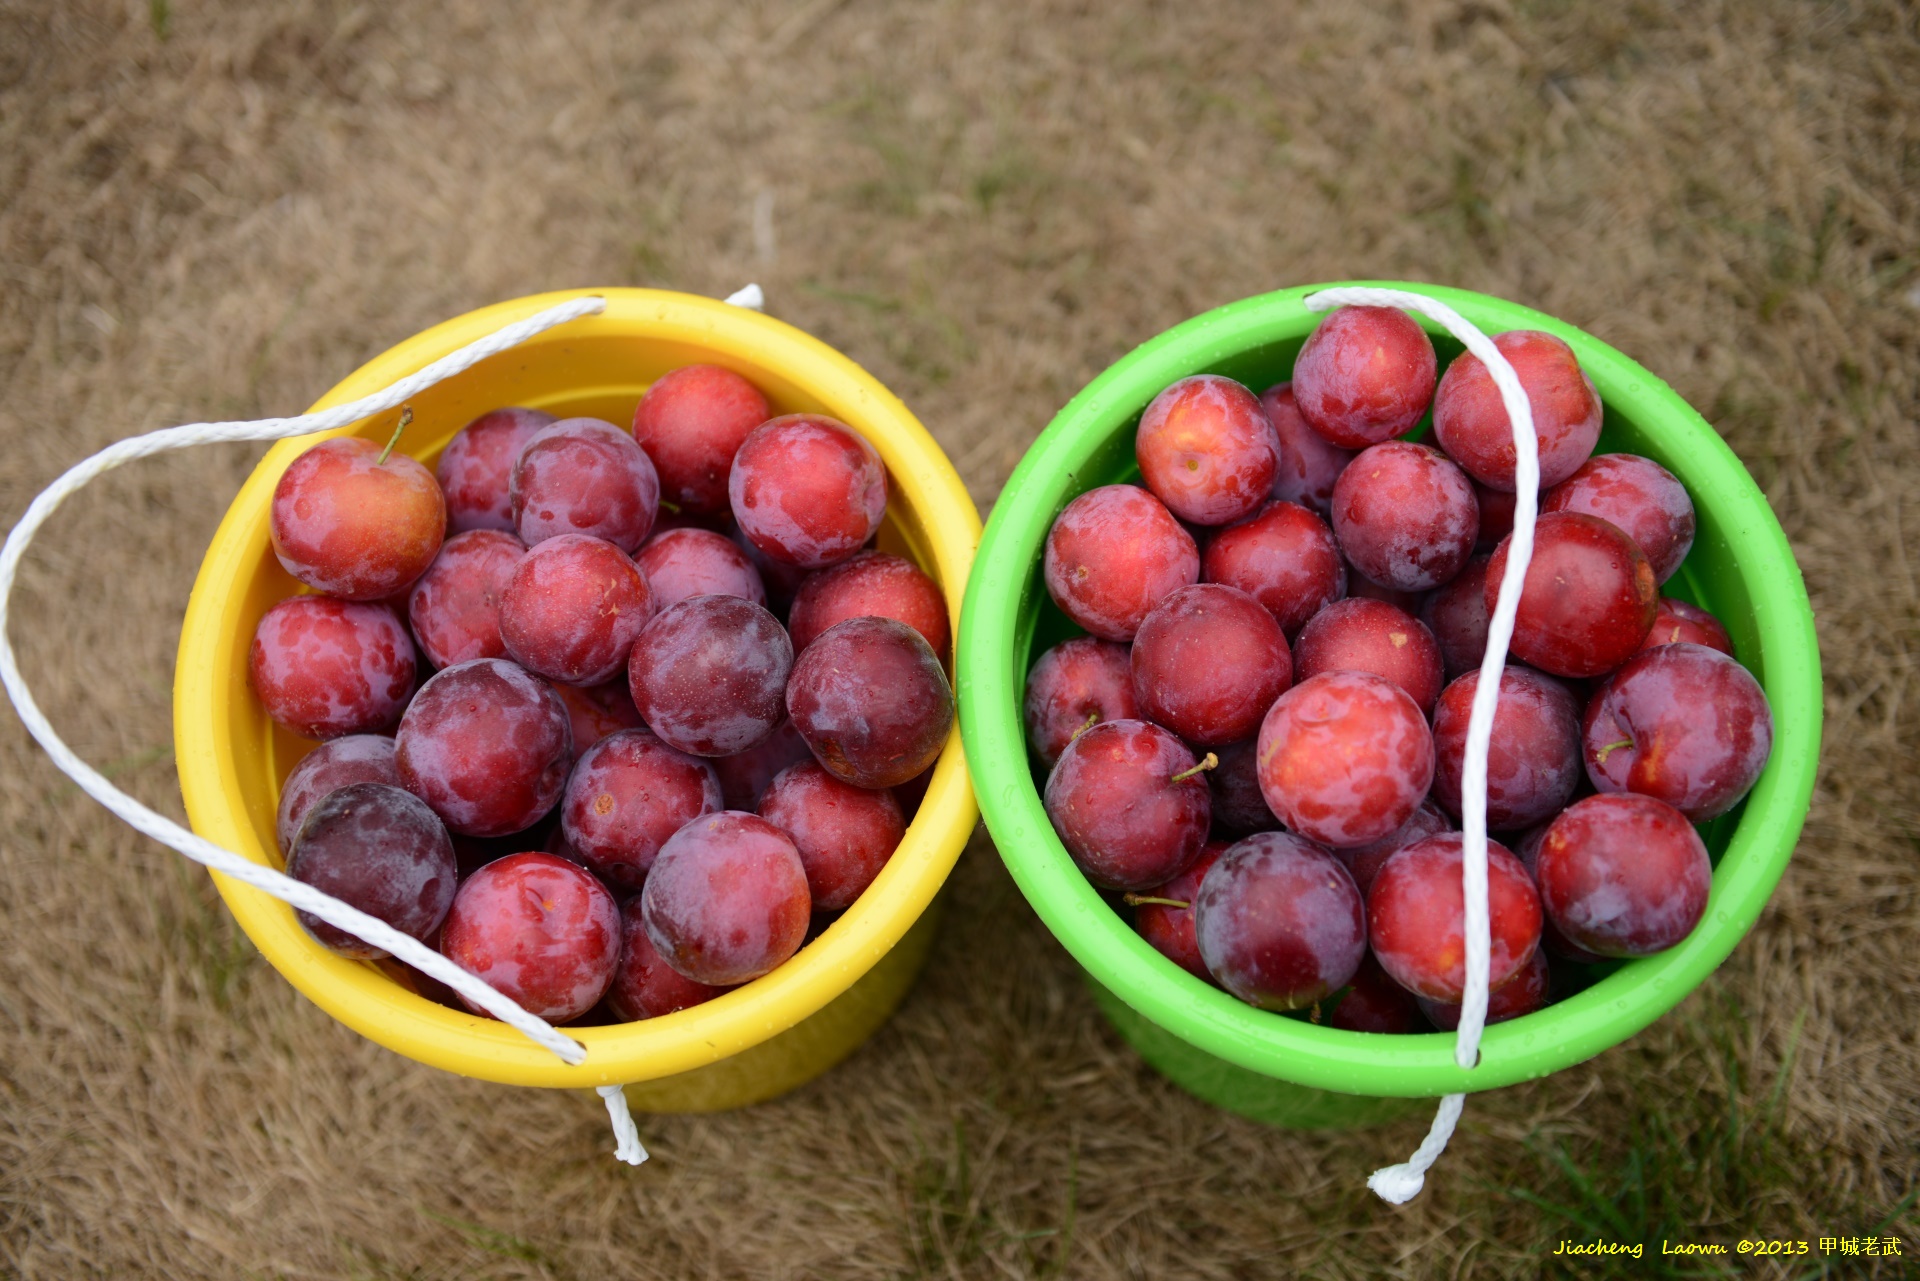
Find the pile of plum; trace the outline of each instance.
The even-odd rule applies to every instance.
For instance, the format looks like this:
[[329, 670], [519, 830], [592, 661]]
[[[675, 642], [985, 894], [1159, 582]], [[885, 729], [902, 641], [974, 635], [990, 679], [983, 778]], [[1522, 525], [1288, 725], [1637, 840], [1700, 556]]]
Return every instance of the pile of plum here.
[[[260, 621], [249, 656], [252, 686], [272, 719], [295, 734], [324, 741], [296, 765], [282, 790], [277, 834], [289, 873], [419, 939], [548, 1021], [631, 1021], [680, 1010], [775, 969], [874, 880], [899, 843], [954, 719], [944, 661], [951, 633], [942, 593], [913, 563], [870, 548], [886, 511], [889, 478], [875, 449], [847, 425], [815, 413], [771, 417], [764, 394], [734, 371], [695, 364], [665, 374], [638, 403], [631, 434], [609, 422], [508, 407], [482, 415], [451, 439], [434, 473], [392, 447], [345, 436], [314, 445], [287, 468], [271, 502], [271, 543], [283, 567], [314, 591], [276, 603]], [[376, 961], [385, 954], [303, 913], [302, 926], [336, 953]], [[454, 994], [414, 973], [415, 988], [452, 1003]]]
[[[1044, 545], [1044, 583], [1060, 610], [1088, 633], [1046, 650], [1029, 674], [1024, 711], [1030, 748], [1047, 770], [1044, 805], [1063, 844], [1094, 886], [1121, 894], [1144, 938], [1175, 963], [1252, 1004], [1357, 1031], [1410, 1032], [1457, 1026], [1465, 982], [1462, 775], [1469, 716], [1512, 528], [1517, 468], [1510, 422], [1485, 364], [1462, 353], [1437, 380], [1437, 354], [1421, 326], [1394, 308], [1346, 307], [1329, 314], [1301, 348], [1291, 381], [1258, 394], [1220, 375], [1184, 377], [1153, 399], [1137, 425], [1136, 456], [1145, 487], [1112, 484], [1080, 494], [1060, 513]], [[1730, 810], [1756, 782], [1772, 745], [1769, 706], [1716, 618], [1659, 590], [1692, 548], [1695, 510], [1681, 482], [1649, 458], [1595, 455], [1603, 406], [1568, 345], [1545, 332], [1513, 331], [1494, 339], [1528, 394], [1538, 437], [1541, 515], [1492, 728], [1488, 784], [1489, 892], [1492, 938], [1489, 1022], [1521, 1016], [1549, 1002], [1549, 954], [1575, 964], [1645, 956], [1680, 943], [1703, 917], [1712, 875], [1697, 824]], [[1405, 440], [1431, 409], [1434, 446]]]

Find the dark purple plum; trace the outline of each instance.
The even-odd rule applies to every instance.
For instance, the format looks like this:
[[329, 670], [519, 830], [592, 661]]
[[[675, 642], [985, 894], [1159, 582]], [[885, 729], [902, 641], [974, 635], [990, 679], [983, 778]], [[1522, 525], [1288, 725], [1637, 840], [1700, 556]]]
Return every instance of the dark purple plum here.
[[782, 700], [795, 661], [791, 641], [778, 620], [766, 608], [735, 596], [708, 595], [689, 598], [657, 614], [640, 633], [631, 650], [628, 671], [633, 703], [647, 725], [667, 744], [691, 755], [721, 757], [744, 751], [767, 737], [785, 716]]
[[295, 765], [282, 786], [276, 820], [276, 841], [283, 856], [290, 852], [294, 838], [308, 810], [323, 797], [337, 789], [356, 783], [381, 783], [400, 787], [397, 769], [394, 762], [394, 739], [382, 735], [360, 734], [333, 739], [318, 746]]
[[1601, 793], [1634, 792], [1660, 799], [1698, 823], [1727, 812], [1750, 790], [1764, 768], [1772, 746], [1772, 720], [1767, 700], [1757, 681], [1736, 660], [1705, 646], [1682, 643], [1660, 646], [1637, 654], [1607, 680], [1587, 705], [1582, 733], [1587, 774]]
[[954, 722], [953, 695], [942, 666], [923, 636], [911, 627], [892, 619], [865, 617], [845, 620], [820, 635], [794, 663], [786, 691], [786, 708], [795, 727], [821, 765], [839, 780], [864, 788], [885, 788], [905, 783], [931, 766], [945, 747]]
[[[1571, 800], [1581, 778], [1580, 708], [1572, 692], [1562, 682], [1523, 667], [1508, 665], [1502, 673], [1488, 753], [1486, 822], [1491, 830], [1517, 830], [1549, 819]], [[1447, 686], [1434, 713], [1433, 728], [1437, 763], [1433, 796], [1457, 817], [1462, 811], [1462, 786], [1468, 725], [1480, 674], [1473, 670]]]
[[1290, 833], [1270, 832], [1251, 836], [1228, 849], [1207, 873], [1193, 904], [1196, 943], [1208, 970], [1227, 991], [1260, 1009], [1279, 1010], [1299, 1009], [1325, 999], [1353, 979], [1367, 948], [1367, 923], [1362, 898], [1349, 873], [1331, 853]]
[[[430, 938], [446, 916], [458, 883], [454, 852], [444, 825], [424, 803], [399, 787], [377, 782], [361, 782], [334, 789], [311, 806], [295, 837], [286, 870], [290, 877], [341, 900], [420, 942]], [[389, 953], [299, 910], [295, 916], [311, 936], [337, 954], [359, 960], [381, 959]]]

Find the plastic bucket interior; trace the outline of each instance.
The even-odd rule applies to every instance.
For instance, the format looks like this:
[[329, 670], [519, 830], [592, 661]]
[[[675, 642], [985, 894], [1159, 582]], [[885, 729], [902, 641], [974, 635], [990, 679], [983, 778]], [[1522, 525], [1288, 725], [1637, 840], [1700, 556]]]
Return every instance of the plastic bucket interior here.
[[[240, 926], [272, 964], [319, 1007], [381, 1045], [434, 1067], [507, 1084], [569, 1088], [628, 1082], [632, 1106], [651, 1111], [702, 1111], [745, 1105], [789, 1090], [839, 1062], [884, 1021], [908, 990], [925, 960], [933, 933], [935, 898], [974, 827], [977, 811], [955, 728], [904, 840], [873, 885], [834, 923], [776, 971], [710, 1002], [659, 1018], [621, 1025], [569, 1028], [589, 1052], [574, 1068], [500, 1023], [443, 1006], [416, 994], [377, 965], [341, 959], [312, 941], [286, 904], [215, 874], [214, 880]], [[978, 514], [948, 459], [901, 401], [847, 357], [787, 324], [747, 309], [689, 295], [636, 288], [557, 292], [503, 303], [445, 322], [370, 360], [316, 403], [316, 410], [369, 394], [505, 324], [586, 293], [606, 297], [606, 312], [559, 326], [420, 394], [403, 448], [430, 466], [454, 431], [489, 408], [517, 405], [628, 424], [640, 394], [664, 372], [689, 363], [714, 363], [739, 371], [764, 391], [776, 413], [823, 412], [848, 423], [874, 444], [888, 467], [892, 491], [879, 545], [918, 562], [939, 584], [956, 619], [980, 529]], [[270, 605], [302, 589], [278, 564], [267, 540], [270, 497], [285, 467], [320, 436], [277, 443], [255, 469], [220, 525], [197, 577], [184, 624], [175, 679], [175, 736], [181, 787], [196, 832], [257, 862], [280, 867], [274, 832], [280, 786], [292, 765], [314, 745], [273, 725], [248, 685], [248, 651], [258, 620]], [[384, 442], [399, 418], [394, 410], [344, 430]]]
[[[1634, 452], [1656, 459], [1683, 481], [1697, 506], [1698, 533], [1687, 562], [1662, 590], [1710, 609], [1727, 625], [1739, 658], [1760, 681], [1770, 702], [1777, 737], [1766, 770], [1742, 805], [1701, 829], [1716, 866], [1705, 918], [1684, 942], [1657, 956], [1588, 969], [1591, 985], [1540, 1011], [1487, 1029], [1478, 1067], [1464, 1071], [1453, 1062], [1453, 1034], [1393, 1035], [1349, 1032], [1254, 1008], [1183, 971], [1142, 941], [1120, 909], [1080, 874], [1048, 822], [1039, 791], [1045, 778], [1027, 752], [1021, 723], [1025, 676], [1043, 650], [1078, 631], [1051, 602], [1042, 580], [1040, 556], [1052, 521], [1071, 498], [1101, 484], [1138, 480], [1133, 438], [1140, 413], [1158, 392], [1180, 377], [1207, 371], [1235, 378], [1257, 391], [1289, 378], [1298, 349], [1321, 317], [1301, 304], [1317, 285], [1253, 297], [1196, 317], [1143, 344], [1095, 379], [1058, 414], [1015, 470], [989, 518], [960, 624], [958, 687], [965, 744], [986, 823], [1015, 881], [1048, 927], [1086, 971], [1099, 1006], [1149, 1064], [1199, 1097], [1257, 1120], [1298, 1127], [1352, 1126], [1396, 1114], [1407, 1099], [1494, 1088], [1556, 1072], [1622, 1042], [1675, 1005], [1721, 962], [1751, 927], [1791, 857], [1813, 786], [1822, 712], [1819, 660], [1810, 605], [1784, 533], [1746, 470], [1711, 427], [1666, 384], [1613, 348], [1543, 313], [1480, 294], [1415, 284], [1352, 281], [1410, 290], [1443, 300], [1489, 334], [1524, 328], [1551, 332], [1571, 344], [1606, 405], [1598, 452]], [[1428, 321], [1443, 369], [1461, 346]]]

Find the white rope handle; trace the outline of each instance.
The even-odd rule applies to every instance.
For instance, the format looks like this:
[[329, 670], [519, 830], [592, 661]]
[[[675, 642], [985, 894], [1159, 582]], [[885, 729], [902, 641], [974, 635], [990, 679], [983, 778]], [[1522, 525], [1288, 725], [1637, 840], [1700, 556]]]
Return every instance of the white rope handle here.
[[[1475, 1067], [1487, 1009], [1490, 960], [1486, 819], [1488, 755], [1499, 688], [1513, 632], [1521, 592], [1532, 555], [1537, 514], [1539, 473], [1536, 436], [1529, 401], [1511, 364], [1484, 333], [1447, 305], [1424, 295], [1393, 289], [1350, 287], [1325, 290], [1303, 299], [1308, 310], [1323, 311], [1346, 305], [1395, 307], [1424, 315], [1443, 326], [1489, 369], [1509, 417], [1516, 451], [1516, 503], [1511, 540], [1470, 713], [1462, 781], [1463, 868], [1466, 981], [1454, 1058], [1463, 1070]], [[1386, 1201], [1401, 1205], [1422, 1191], [1425, 1174], [1445, 1149], [1463, 1110], [1464, 1094], [1444, 1095], [1429, 1134], [1407, 1162], [1374, 1171], [1368, 1185]]]
[[[381, 391], [332, 409], [295, 417], [193, 424], [165, 429], [120, 441], [72, 467], [35, 498], [0, 550], [0, 678], [23, 723], [58, 768], [99, 803], [140, 832], [216, 872], [253, 887], [385, 951], [450, 988], [573, 1066], [585, 1061], [587, 1048], [426, 945], [333, 896], [218, 846], [138, 802], [78, 757], [53, 729], [21, 675], [8, 632], [18, 566], [34, 536], [66, 498], [96, 478], [133, 460], [200, 444], [283, 439], [343, 427], [399, 405], [423, 391], [553, 327], [606, 310], [604, 297], [575, 298], [508, 325], [443, 357]], [[616, 1132], [616, 1158], [634, 1166], [648, 1160], [619, 1084], [598, 1087]], [[759, 311], [765, 299], [757, 284], [750, 284], [725, 301]]]

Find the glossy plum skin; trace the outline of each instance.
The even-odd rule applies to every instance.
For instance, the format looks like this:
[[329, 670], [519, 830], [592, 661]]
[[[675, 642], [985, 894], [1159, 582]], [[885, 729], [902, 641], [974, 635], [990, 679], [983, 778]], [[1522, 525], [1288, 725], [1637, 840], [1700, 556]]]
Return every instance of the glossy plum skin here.
[[1196, 543], [1161, 502], [1146, 490], [1133, 485], [1111, 485], [1090, 490], [1071, 500], [1050, 529], [1044, 551], [1044, 579], [1051, 598], [1070, 619], [1095, 636], [1112, 641], [1131, 641], [1142, 620], [1169, 593], [1199, 581], [1200, 559]]
[[1211, 820], [1215, 830], [1237, 838], [1257, 832], [1278, 829], [1281, 823], [1267, 804], [1259, 783], [1257, 739], [1249, 739], [1217, 748], [1218, 765], [1205, 773], [1211, 794]]
[[1146, 897], [1165, 899], [1186, 904], [1183, 908], [1154, 903], [1138, 903], [1133, 908], [1135, 929], [1149, 945], [1187, 972], [1208, 983], [1215, 982], [1198, 950], [1192, 905], [1207, 872], [1228, 848], [1226, 842], [1207, 842], [1193, 865], [1171, 880], [1146, 892]]
[[537, 410], [509, 406], [482, 414], [456, 434], [442, 452], [435, 473], [446, 498], [449, 531], [456, 534], [473, 530], [516, 531], [509, 489], [512, 468], [523, 448], [536, 433], [558, 421], [553, 415]]
[[615, 976], [606, 993], [606, 1005], [621, 1020], [630, 1022], [662, 1016], [706, 1002], [730, 989], [697, 983], [677, 973], [663, 960], [645, 931], [641, 898], [635, 896], [621, 906], [622, 949]]
[[315, 740], [389, 729], [400, 715], [414, 689], [416, 662], [414, 644], [397, 616], [385, 605], [350, 602], [322, 596], [301, 596], [282, 601], [269, 608], [258, 625], [249, 655], [249, 676], [253, 688], [271, 718], [292, 733]]
[[1678, 569], [1693, 545], [1696, 529], [1696, 514], [1690, 497], [1678, 478], [1650, 459], [1629, 454], [1610, 454], [1590, 458], [1577, 471], [1542, 496], [1541, 512], [1579, 512], [1606, 520], [1623, 530], [1645, 553], [1659, 582], [1665, 584]]
[[1209, 541], [1202, 558], [1203, 581], [1231, 586], [1250, 594], [1272, 614], [1290, 642], [1319, 610], [1344, 596], [1347, 588], [1346, 567], [1330, 527], [1309, 509], [1290, 502], [1270, 502], [1250, 519], [1220, 531]]
[[[1572, 692], [1560, 680], [1510, 664], [1502, 672], [1488, 753], [1487, 824], [1491, 830], [1517, 830], [1543, 821], [1567, 805], [1579, 784], [1582, 766], [1580, 708]], [[1454, 816], [1462, 813], [1462, 780], [1471, 707], [1481, 675], [1473, 670], [1447, 685], [1432, 716], [1437, 763], [1433, 794]]]
[[1419, 592], [1444, 584], [1456, 576], [1471, 557], [1478, 531], [1478, 502], [1464, 472], [1440, 452], [1422, 444], [1396, 441], [1366, 449], [1343, 472], [1334, 490], [1332, 528], [1346, 559], [1370, 581], [1401, 591]]
[[1357, 1032], [1405, 1034], [1423, 1031], [1421, 1008], [1417, 998], [1394, 982], [1369, 952], [1352, 978], [1349, 989], [1325, 1020], [1326, 1026]]
[[1453, 580], [1428, 594], [1421, 605], [1420, 616], [1438, 646], [1446, 679], [1452, 679], [1478, 667], [1485, 653], [1489, 623], [1486, 580], [1490, 554], [1476, 554]]
[[804, 651], [821, 633], [850, 618], [871, 616], [890, 618], [915, 628], [943, 661], [949, 652], [950, 631], [946, 602], [935, 582], [908, 559], [877, 551], [862, 551], [841, 563], [808, 576], [796, 593], [789, 616], [789, 629], [797, 652]]
[[[1550, 914], [1545, 914], [1544, 900], [1541, 950], [1551, 956], [1578, 964], [1594, 964], [1608, 959], [1571, 943], [1559, 930]], [[1521, 834], [1513, 849], [1539, 890], [1536, 856], [1551, 823], [1541, 823]]]
[[1424, 715], [1430, 715], [1444, 680], [1440, 649], [1426, 626], [1402, 610], [1376, 599], [1352, 598], [1329, 605], [1309, 622], [1294, 647], [1295, 676], [1302, 681], [1327, 671], [1350, 670], [1370, 672], [1390, 681], [1409, 694]]
[[688, 365], [668, 372], [655, 381], [638, 403], [633, 420], [633, 437], [655, 463], [663, 497], [691, 515], [707, 515], [726, 511], [728, 503], [728, 483], [735, 454], [750, 433], [771, 416], [768, 400], [750, 381], [735, 372], [713, 365]]
[[1274, 385], [1260, 396], [1279, 441], [1280, 455], [1270, 496], [1309, 508], [1324, 519], [1330, 515], [1333, 490], [1339, 475], [1354, 456], [1354, 451], [1336, 447], [1309, 426], [1299, 412], [1290, 382]]
[[282, 786], [276, 819], [276, 841], [283, 856], [290, 852], [294, 838], [309, 809], [327, 794], [354, 783], [377, 783], [400, 786], [394, 759], [394, 739], [382, 735], [358, 734], [333, 739], [320, 745], [300, 760], [293, 768]]
[[446, 502], [432, 473], [413, 459], [396, 451], [380, 462], [383, 444], [357, 437], [336, 437], [317, 444], [295, 459], [277, 483], [271, 503], [269, 529], [272, 547], [281, 565], [301, 583], [344, 600], [380, 601], [398, 594], [428, 569], [439, 551], [447, 528]]
[[408, 614], [416, 640], [433, 667], [442, 668], [475, 658], [504, 656], [506, 650], [500, 635], [499, 603], [508, 581], [526, 554], [526, 548], [515, 535], [485, 528], [457, 534], [447, 540], [430, 568], [415, 582], [408, 595]]
[[522, 852], [485, 865], [462, 883], [441, 932], [441, 950], [448, 959], [484, 980], [533, 1014], [558, 1024], [586, 1015], [612, 984], [622, 945], [621, 915], [613, 897], [592, 874], [576, 864], [543, 852]]
[[760, 574], [739, 546], [722, 534], [703, 529], [682, 527], [655, 533], [640, 549], [634, 558], [653, 595], [656, 611], [697, 595], [733, 595], [763, 606], [768, 598]]
[[1093, 723], [1139, 717], [1133, 689], [1128, 647], [1089, 636], [1072, 638], [1045, 651], [1028, 674], [1023, 710], [1027, 739], [1031, 748], [1050, 769], [1076, 734]]
[[674, 750], [646, 730], [632, 729], [609, 735], [580, 755], [561, 801], [561, 826], [569, 845], [614, 891], [637, 893], [661, 846], [683, 825], [703, 815], [721, 811], [723, 799], [718, 777], [708, 762]]
[[[1554, 675], [1581, 679], [1611, 671], [1640, 649], [1655, 621], [1659, 590], [1650, 564], [1637, 545], [1613, 524], [1575, 512], [1541, 515], [1536, 525], [1534, 552], [1525, 577], [1510, 650], [1516, 659]], [[1512, 538], [1496, 548], [1488, 567], [1483, 599], [1490, 617], [1494, 609]]]
[[1292, 832], [1335, 849], [1363, 845], [1389, 835], [1412, 816], [1431, 785], [1434, 769], [1433, 740], [1425, 719], [1409, 695], [1395, 684], [1367, 672], [1339, 671], [1316, 675], [1283, 694], [1266, 714], [1258, 736], [1258, 770], [1263, 793], [1271, 809]]
[[875, 448], [849, 426], [822, 415], [794, 414], [768, 420], [749, 434], [736, 453], [728, 485], [732, 511], [742, 533], [771, 560], [814, 570], [844, 560], [860, 550], [879, 528], [887, 503], [888, 483], [885, 469]]
[[811, 752], [789, 719], [783, 719], [771, 734], [752, 747], [729, 756], [709, 758], [720, 780], [725, 809], [755, 812], [767, 788], [775, 777], [789, 766], [813, 759]]
[[1367, 924], [1362, 898], [1349, 873], [1333, 855], [1300, 837], [1281, 831], [1253, 835], [1228, 849], [1207, 873], [1193, 904], [1196, 943], [1208, 970], [1225, 990], [1263, 1010], [1289, 1010], [1311, 1005], [1333, 994], [1353, 978], [1367, 949]]
[[1387, 860], [1401, 849], [1426, 838], [1453, 830], [1453, 825], [1446, 813], [1430, 797], [1425, 799], [1406, 822], [1385, 837], [1365, 845], [1335, 851], [1353, 877], [1363, 896], [1369, 893], [1374, 879]]
[[[1485, 1023], [1489, 1025], [1508, 1021], [1543, 1008], [1548, 1002], [1550, 973], [1545, 951], [1538, 948], [1524, 968], [1511, 980], [1489, 994]], [[1438, 1002], [1420, 998], [1418, 1004], [1419, 1011], [1437, 1028], [1443, 1031], [1456, 1031], [1463, 1011], [1460, 1004]]]
[[1174, 732], [1191, 744], [1203, 747], [1221, 746], [1254, 736], [1268, 707], [1292, 684], [1292, 662], [1281, 626], [1252, 595], [1220, 584], [1199, 584], [1170, 593], [1143, 621], [1131, 649], [1130, 666], [1135, 702], [1142, 716]]
[[603, 539], [581, 534], [561, 534], [534, 545], [515, 568], [500, 597], [499, 615], [501, 639], [508, 655], [532, 672], [563, 684], [590, 686], [608, 681], [625, 666], [630, 649], [654, 612], [654, 601], [645, 578], [622, 549]]
[[791, 642], [776, 618], [763, 607], [737, 597], [716, 595], [692, 597], [656, 615], [638, 635], [629, 658], [629, 682], [634, 704], [647, 725], [668, 744], [692, 755], [716, 757], [742, 752], [765, 738], [784, 717], [782, 698], [794, 661]]
[[[1602, 426], [1602, 403], [1567, 343], [1547, 333], [1517, 330], [1494, 336], [1493, 343], [1515, 370], [1533, 413], [1542, 490], [1570, 477], [1592, 453]], [[1516, 458], [1512, 426], [1491, 374], [1477, 356], [1464, 351], [1449, 366], [1434, 396], [1434, 434], [1440, 446], [1481, 483], [1490, 488], [1511, 492], [1516, 488]]]
[[545, 682], [504, 659], [478, 659], [443, 670], [423, 685], [402, 718], [396, 739], [396, 764], [403, 787], [428, 803], [454, 833], [478, 837], [504, 836], [527, 829], [548, 813], [561, 798], [572, 760], [570, 721], [565, 705]]
[[1349, 306], [1334, 310], [1311, 332], [1295, 361], [1292, 388], [1301, 417], [1321, 436], [1336, 447], [1356, 450], [1404, 436], [1418, 425], [1434, 395], [1438, 361], [1430, 339], [1417, 323], [1397, 308]]
[[[295, 837], [286, 874], [371, 915], [416, 940], [427, 940], [440, 926], [454, 897], [457, 880], [454, 852], [445, 827], [425, 804], [395, 785], [362, 781], [329, 792], [310, 808]], [[312, 937], [337, 954], [359, 960], [381, 959], [389, 954], [305, 912], [296, 911], [297, 920]]]
[[[1378, 871], [1366, 901], [1370, 940], [1375, 955], [1392, 978], [1417, 996], [1442, 1003], [1460, 1003], [1466, 990], [1463, 883], [1464, 836], [1445, 832], [1401, 849]], [[1489, 989], [1495, 991], [1522, 972], [1539, 944], [1543, 919], [1538, 894], [1524, 867], [1505, 847], [1488, 841], [1488, 899], [1491, 934]]]
[[875, 789], [902, 785], [932, 766], [945, 747], [955, 719], [953, 694], [943, 669], [923, 637], [912, 628], [889, 618], [852, 618], [825, 631], [795, 662], [785, 697], [787, 714], [819, 763], [836, 778], [859, 787]]
[[622, 677], [591, 687], [556, 685], [552, 687], [565, 706], [569, 716], [575, 759], [604, 738], [621, 730], [645, 728], [644, 722], [633, 704], [626, 680]]
[[1684, 601], [1662, 595], [1657, 605], [1655, 623], [1642, 647], [1642, 651], [1662, 645], [1683, 642], [1702, 645], [1733, 658], [1732, 642], [1724, 625], [1708, 611]]
[[791, 766], [774, 779], [759, 803], [758, 815], [788, 834], [800, 854], [815, 911], [836, 911], [850, 906], [877, 877], [903, 838], [907, 824], [892, 792], [855, 787], [832, 776], [816, 762], [808, 761]]
[[1665, 801], [1697, 824], [1727, 812], [1749, 791], [1766, 765], [1772, 742], [1771, 712], [1759, 683], [1737, 661], [1708, 647], [1683, 643], [1660, 646], [1638, 654], [1605, 682], [1588, 703], [1582, 733], [1587, 774], [1599, 793], [1635, 792]]
[[1198, 772], [1174, 782], [1175, 775], [1193, 770], [1196, 763], [1187, 747], [1165, 729], [1141, 720], [1116, 720], [1095, 725], [1070, 743], [1050, 774], [1044, 792], [1045, 807], [1056, 833], [1078, 866], [1097, 887], [1140, 892], [1169, 881], [1193, 864], [1206, 840], [1210, 817], [1210, 792]]
[[1705, 845], [1687, 818], [1673, 807], [1650, 797], [1624, 793], [1589, 797], [1567, 808], [1547, 829], [1535, 863], [1540, 893], [1547, 914], [1570, 943], [1604, 957], [1640, 957], [1660, 952], [1686, 939], [1705, 914], [1713, 872]]
[[613, 424], [595, 418], [569, 418], [542, 429], [525, 446], [510, 474], [510, 495], [518, 536], [531, 548], [548, 539], [567, 534], [587, 535], [609, 541], [625, 553], [632, 554], [649, 535], [658, 512], [659, 480], [651, 460], [630, 435]]
[[1226, 377], [1203, 374], [1180, 379], [1158, 394], [1143, 413], [1136, 431], [1136, 457], [1146, 486], [1180, 519], [1204, 526], [1223, 526], [1253, 513], [1269, 495], [1278, 467], [1280, 443], [1263, 405], [1246, 387]]
[[678, 830], [661, 850], [640, 897], [646, 932], [664, 962], [682, 976], [713, 987], [745, 983], [773, 970], [797, 952], [805, 938], [811, 914], [811, 902], [804, 865], [789, 835], [757, 815], [727, 811], [700, 818]]

